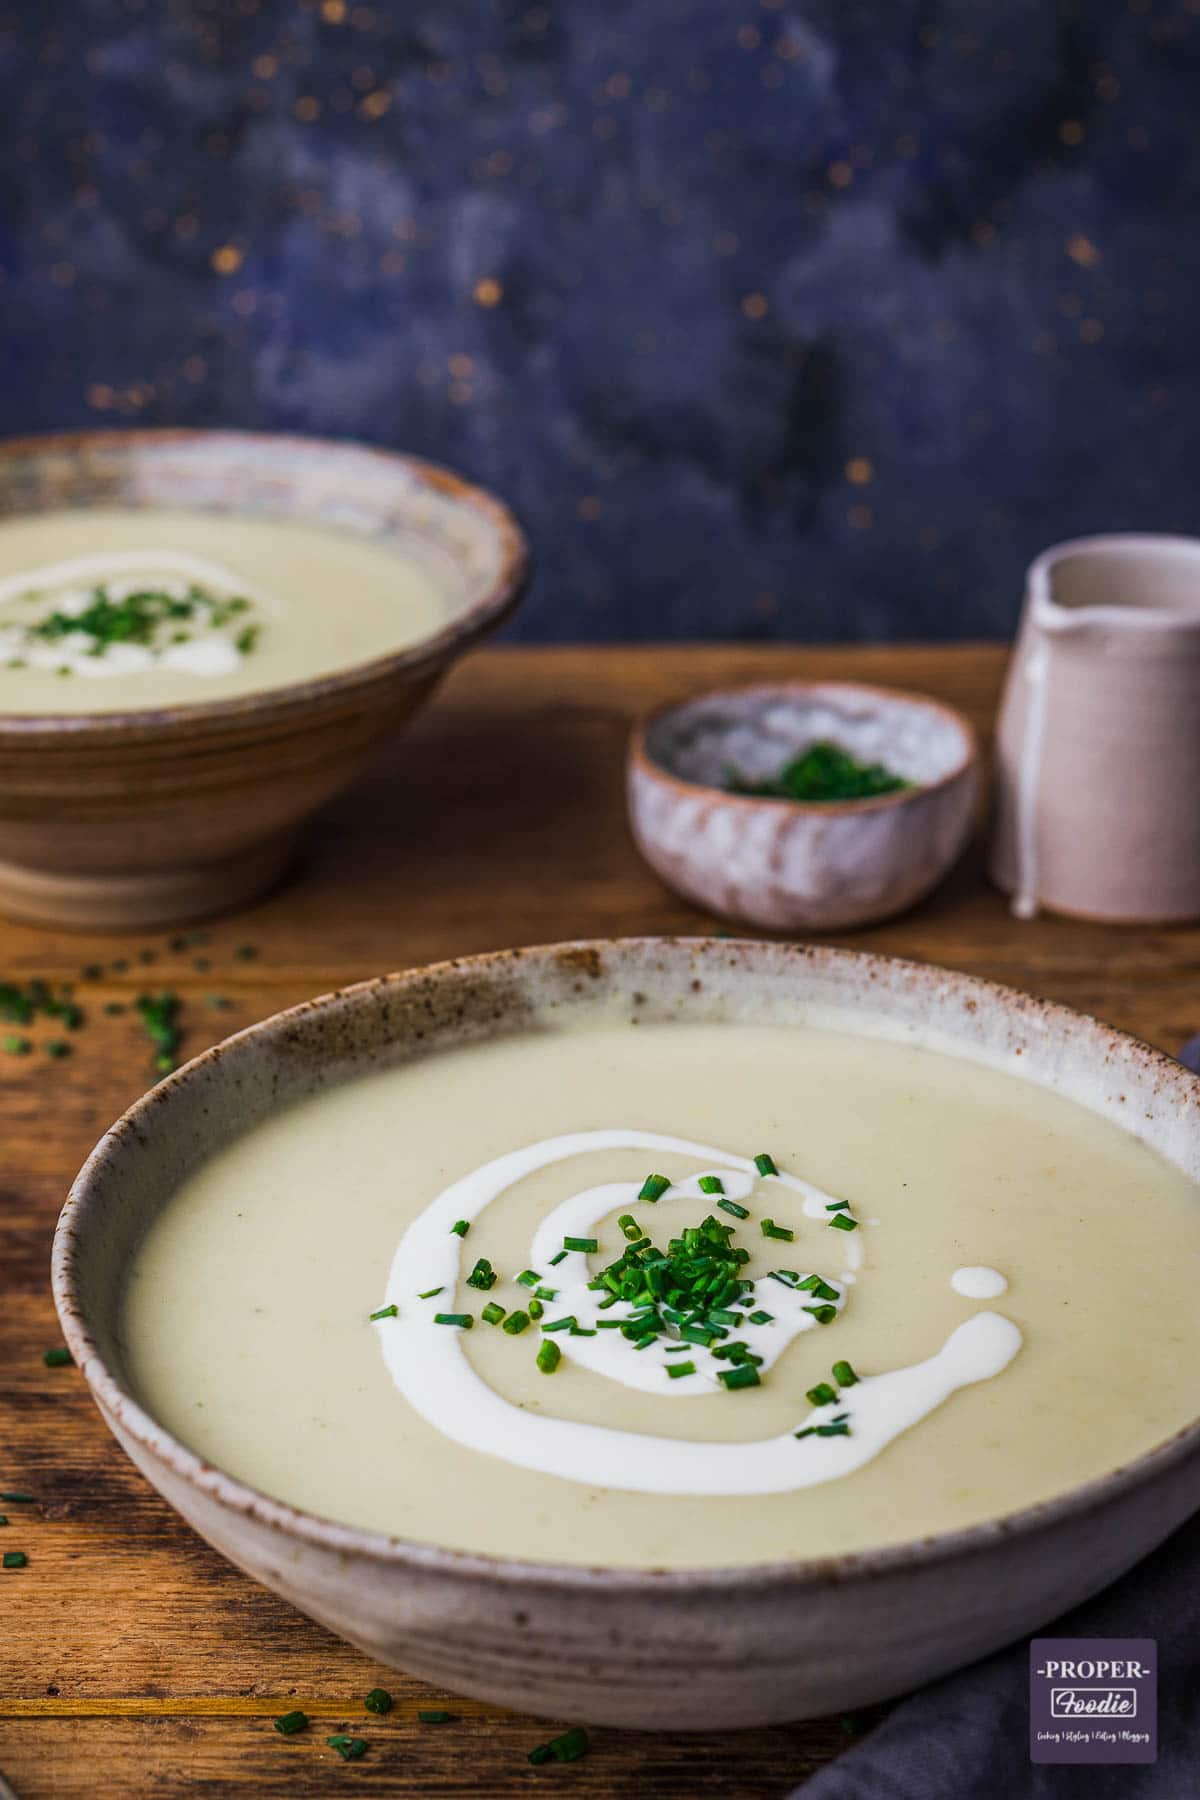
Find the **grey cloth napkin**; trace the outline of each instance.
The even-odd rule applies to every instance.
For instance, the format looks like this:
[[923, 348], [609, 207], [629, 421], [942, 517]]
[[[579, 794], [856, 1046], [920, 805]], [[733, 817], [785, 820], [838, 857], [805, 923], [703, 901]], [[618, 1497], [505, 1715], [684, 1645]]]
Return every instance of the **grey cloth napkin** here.
[[[792, 1800], [1111, 1800], [1200, 1800], [1200, 1513], [1161, 1547], [1108, 1589], [1036, 1634], [1049, 1637], [1150, 1637], [1158, 1640], [1158, 1761], [1149, 1765], [1033, 1765], [1029, 1759], [1029, 1652], [1027, 1639], [902, 1701], [870, 1735], [793, 1791]], [[1200, 1074], [1200, 1033], [1183, 1047], [1179, 1059]]]

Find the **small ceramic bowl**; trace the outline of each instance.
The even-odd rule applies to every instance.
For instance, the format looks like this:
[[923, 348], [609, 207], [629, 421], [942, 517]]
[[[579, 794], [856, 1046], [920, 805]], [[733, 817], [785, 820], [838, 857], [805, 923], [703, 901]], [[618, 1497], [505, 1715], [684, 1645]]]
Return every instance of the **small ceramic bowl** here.
[[[666, 883], [695, 904], [730, 920], [783, 931], [824, 931], [866, 924], [904, 911], [930, 891], [956, 861], [971, 831], [977, 788], [977, 751], [972, 727], [957, 711], [924, 696], [852, 683], [759, 685], [709, 693], [656, 713], [632, 734], [626, 789], [633, 833], [644, 858]], [[804, 803], [734, 794], [725, 785], [732, 771], [748, 782], [774, 777], [796, 754], [826, 739], [864, 763], [880, 762], [913, 785], [875, 798], [845, 802]]]
[[66, 1340], [109, 1427], [146, 1477], [207, 1540], [255, 1578], [370, 1654], [448, 1689], [547, 1717], [657, 1729], [744, 1727], [844, 1711], [902, 1692], [1022, 1637], [1119, 1576], [1200, 1506], [1200, 1419], [1136, 1460], [1051, 1500], [968, 1529], [856, 1554], [734, 1568], [666, 1571], [548, 1565], [439, 1548], [329, 1522], [280, 1503], [204, 1462], [143, 1408], [126, 1374], [119, 1319], [123, 1276], [136, 1243], [179, 1182], [242, 1131], [305, 1095], [455, 1044], [585, 1020], [824, 1021], [937, 1047], [1035, 1082], [1128, 1129], [1194, 1179], [1200, 1178], [1200, 1081], [1172, 1059], [1083, 1016], [958, 973], [842, 951], [765, 942], [645, 939], [557, 946], [481, 956], [367, 983], [284, 1012], [210, 1050], [145, 1095], [100, 1142], [72, 1189], [56, 1232], [52, 1285]]
[[245, 433], [183, 430], [89, 433], [0, 444], [0, 517], [91, 506], [210, 509], [333, 523], [429, 557], [451, 573], [449, 622], [421, 642], [332, 674], [240, 698], [164, 709], [69, 715], [0, 715], [0, 909], [14, 917], [84, 929], [129, 929], [196, 917], [243, 903], [275, 882], [290, 862], [304, 820], [354, 778], [378, 744], [413, 714], [452, 662], [516, 606], [527, 578], [527, 545], [512, 515], [497, 500], [442, 469], [399, 454], [341, 442]]

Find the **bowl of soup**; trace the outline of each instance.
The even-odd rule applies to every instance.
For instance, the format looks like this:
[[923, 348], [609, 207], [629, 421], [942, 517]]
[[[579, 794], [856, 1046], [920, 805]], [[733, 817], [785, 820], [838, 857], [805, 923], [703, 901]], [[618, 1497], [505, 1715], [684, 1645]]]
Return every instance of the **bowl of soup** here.
[[747, 1726], [836, 1712], [892, 1696], [1024, 1636], [1124, 1572], [1199, 1504], [1200, 1082], [1169, 1058], [1091, 1019], [960, 974], [850, 952], [754, 942], [640, 939], [496, 953], [372, 981], [279, 1014], [205, 1053], [141, 1099], [100, 1142], [70, 1193], [54, 1243], [54, 1291], [66, 1338], [108, 1426], [147, 1478], [210, 1543], [258, 1580], [372, 1655], [452, 1690], [549, 1716], [646, 1728]]
[[343, 442], [221, 431], [132, 431], [31, 439], [0, 445], [0, 909], [16, 917], [90, 929], [155, 925], [239, 905], [275, 882], [291, 862], [304, 821], [352, 780], [379, 745], [413, 714], [457, 656], [501, 621], [519, 600], [528, 572], [526, 540], [503, 504], [447, 471], [401, 454]]

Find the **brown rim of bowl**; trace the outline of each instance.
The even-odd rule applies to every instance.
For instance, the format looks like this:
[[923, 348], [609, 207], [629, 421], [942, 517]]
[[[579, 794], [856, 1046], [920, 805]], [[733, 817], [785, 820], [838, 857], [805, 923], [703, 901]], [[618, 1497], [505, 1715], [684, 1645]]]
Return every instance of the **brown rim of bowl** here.
[[[306, 452], [347, 451], [382, 463], [403, 464], [422, 484], [473, 508], [495, 527], [501, 543], [502, 571], [488, 593], [432, 636], [406, 647], [332, 673], [222, 701], [189, 703], [169, 707], [72, 714], [0, 714], [0, 742], [68, 732], [107, 734], [171, 727], [182, 721], [202, 727], [214, 727], [303, 707], [387, 677], [435, 665], [502, 623], [517, 606], [530, 575], [530, 550], [526, 536], [506, 503], [441, 465], [404, 453], [346, 438], [229, 429], [147, 428], [127, 431], [80, 431], [0, 440], [0, 466], [12, 459], [44, 453], [73, 454], [93, 446], [99, 448], [197, 442], [296, 446]], [[47, 517], [65, 508], [53, 506], [41, 510]]]
[[545, 1563], [447, 1548], [329, 1521], [264, 1494], [209, 1464], [154, 1421], [103, 1362], [78, 1304], [72, 1271], [79, 1214], [87, 1215], [91, 1176], [141, 1133], [142, 1123], [163, 1094], [191, 1079], [194, 1070], [235, 1052], [235, 1046], [281, 1032], [313, 1011], [381, 988], [415, 984], [446, 973], [469, 974], [507, 964], [599, 956], [632, 947], [668, 946], [718, 958], [762, 949], [774, 957], [793, 954], [815, 964], [854, 964], [868, 971], [899, 968], [911, 983], [944, 995], [948, 981], [975, 1002], [1000, 1003], [1023, 1017], [1036, 1016], [1068, 1037], [1092, 1036], [1157, 1072], [1166, 1086], [1200, 1105], [1200, 1079], [1174, 1058], [1094, 1017], [984, 979], [902, 959], [822, 946], [708, 938], [644, 937], [589, 940], [484, 953], [367, 980], [302, 1003], [254, 1024], [196, 1057], [136, 1101], [96, 1145], [71, 1188], [54, 1233], [51, 1287], [66, 1342], [98, 1402], [117, 1417], [125, 1431], [191, 1485], [228, 1510], [256, 1518], [319, 1548], [460, 1578], [487, 1578], [513, 1584], [624, 1592], [651, 1588], [682, 1596], [702, 1590], [762, 1589], [786, 1581], [808, 1585], [866, 1579], [946, 1561], [1083, 1516], [1128, 1491], [1139, 1489], [1200, 1450], [1200, 1416], [1150, 1450], [1058, 1496], [969, 1527], [864, 1551], [730, 1567], [649, 1569]]
[[[634, 725], [629, 744], [628, 760], [658, 780], [688, 794], [718, 795], [724, 803], [746, 808], [784, 808], [815, 816], [852, 815], [898, 807], [947, 787], [968, 772], [978, 762], [978, 737], [967, 717], [951, 705], [913, 690], [846, 681], [796, 681], [747, 684], [711, 689], [662, 706]], [[699, 702], [726, 696], [805, 694], [819, 690], [884, 698], [940, 714], [955, 727], [963, 741], [963, 755], [953, 768], [933, 782], [917, 783], [888, 794], [854, 800], [821, 802], [738, 794], [711, 784], [686, 780], [652, 756], [648, 748], [648, 736], [660, 721]]]

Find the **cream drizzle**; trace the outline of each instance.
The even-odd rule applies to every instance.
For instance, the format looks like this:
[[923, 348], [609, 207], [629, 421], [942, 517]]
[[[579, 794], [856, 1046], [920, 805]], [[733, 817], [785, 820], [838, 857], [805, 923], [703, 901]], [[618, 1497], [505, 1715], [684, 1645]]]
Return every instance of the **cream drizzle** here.
[[[52, 611], [80, 615], [91, 604], [93, 587], [103, 584], [115, 602], [127, 597], [150, 581], [180, 599], [194, 583], [224, 598], [244, 596], [268, 613], [281, 614], [279, 602], [251, 588], [227, 565], [187, 552], [164, 549], [132, 549], [122, 551], [96, 552], [31, 569], [0, 580], [0, 608], [17, 599], [44, 602], [39, 618]], [[229, 675], [244, 660], [234, 641], [237, 633], [215, 628], [193, 630], [185, 642], [159, 646], [112, 642], [95, 654], [95, 641], [88, 632], [68, 633], [50, 643], [29, 639], [26, 628], [38, 619], [26, 616], [0, 623], [0, 666], [16, 657], [26, 667], [53, 672], [63, 668], [88, 679], [120, 677], [161, 669], [207, 678]]]
[[[472, 1222], [512, 1184], [537, 1170], [590, 1151], [635, 1149], [686, 1155], [710, 1166], [667, 1190], [657, 1207], [679, 1200], [714, 1202], [698, 1188], [699, 1173], [719, 1173], [730, 1198], [747, 1198], [759, 1179], [751, 1160], [687, 1140], [636, 1130], [602, 1130], [559, 1136], [503, 1154], [445, 1188], [407, 1229], [392, 1261], [385, 1301], [400, 1310], [378, 1326], [383, 1357], [394, 1382], [416, 1413], [454, 1442], [525, 1468], [592, 1486], [661, 1494], [736, 1496], [790, 1491], [851, 1474], [960, 1387], [992, 1377], [1006, 1367], [1022, 1343], [1017, 1327], [996, 1313], [981, 1313], [957, 1328], [935, 1355], [911, 1367], [861, 1377], [836, 1408], [811, 1409], [782, 1435], [752, 1442], [696, 1442], [623, 1431], [545, 1416], [512, 1404], [480, 1378], [464, 1353], [460, 1331], [433, 1323], [439, 1305], [447, 1310], [459, 1279], [463, 1242], [450, 1229], [459, 1218]], [[547, 1266], [567, 1235], [590, 1235], [589, 1228], [616, 1208], [634, 1205], [640, 1182], [603, 1183], [570, 1197], [544, 1218], [534, 1237], [530, 1259], [559, 1294], [545, 1318], [573, 1313], [586, 1329], [596, 1315], [597, 1296], [587, 1289], [587, 1255], [571, 1251], [555, 1269]], [[688, 1347], [697, 1374], [671, 1381], [663, 1342], [635, 1354], [619, 1333], [606, 1331], [593, 1338], [554, 1334], [564, 1357], [642, 1390], [711, 1394], [718, 1364], [699, 1347]], [[795, 1336], [816, 1324], [795, 1302], [810, 1302], [769, 1277], [756, 1284], [754, 1304], [774, 1313], [776, 1324], [735, 1329], [769, 1368]], [[805, 1215], [828, 1222], [831, 1196], [796, 1175], [782, 1172], [761, 1182], [800, 1193]], [[839, 1310], [864, 1256], [860, 1232], [836, 1234], [849, 1267], [836, 1282]], [[796, 1429], [825, 1423], [841, 1410], [851, 1412], [850, 1436], [795, 1438]], [[431, 1286], [445, 1289], [436, 1302], [415, 1298]], [[788, 1260], [807, 1263], [798, 1239]]]
[[956, 1293], [964, 1297], [974, 1299], [995, 1299], [1007, 1291], [1008, 1281], [1000, 1271], [982, 1264], [957, 1268], [950, 1277], [950, 1284]]

